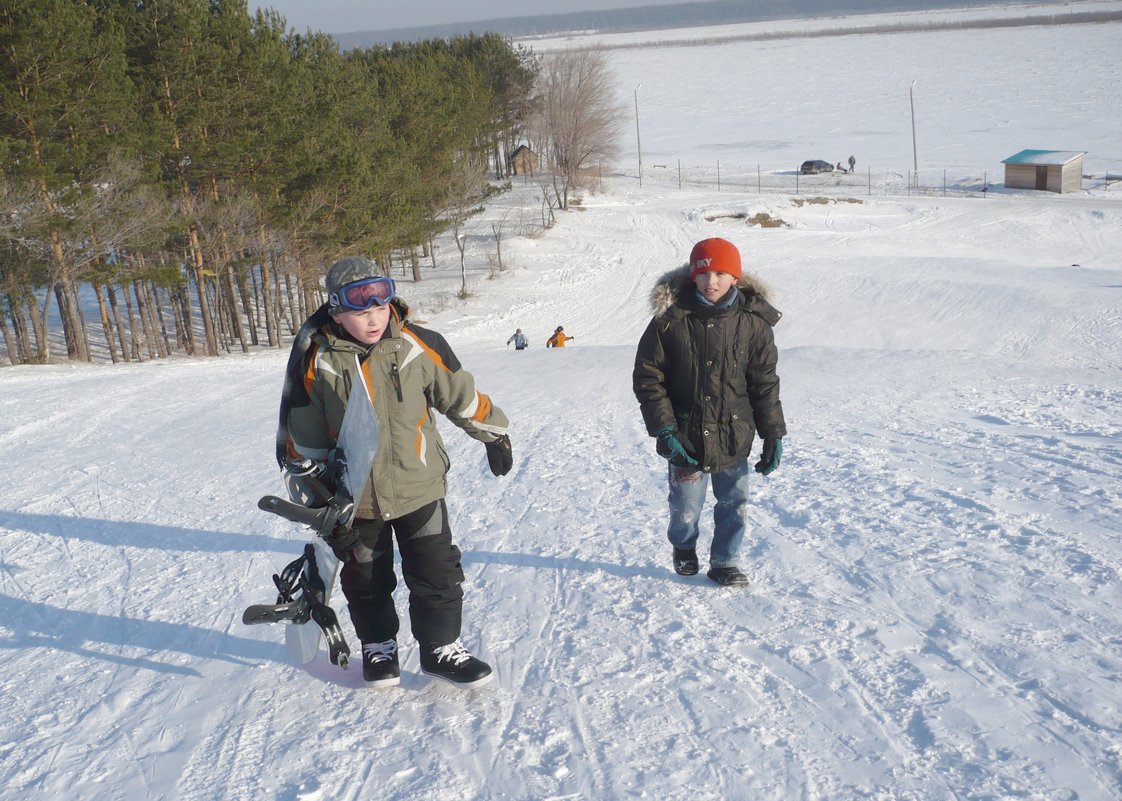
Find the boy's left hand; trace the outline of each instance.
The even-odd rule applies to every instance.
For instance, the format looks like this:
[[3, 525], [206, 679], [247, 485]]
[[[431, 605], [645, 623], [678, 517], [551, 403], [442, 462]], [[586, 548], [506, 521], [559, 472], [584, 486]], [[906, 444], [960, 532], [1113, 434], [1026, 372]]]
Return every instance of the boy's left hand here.
[[485, 444], [489, 467], [494, 476], [504, 476], [511, 470], [513, 463], [512, 450], [509, 435], [500, 435], [494, 440]]
[[778, 468], [781, 460], [782, 452], [782, 439], [765, 439], [763, 443], [763, 447], [760, 461], [755, 464], [755, 471], [764, 475], [768, 475]]

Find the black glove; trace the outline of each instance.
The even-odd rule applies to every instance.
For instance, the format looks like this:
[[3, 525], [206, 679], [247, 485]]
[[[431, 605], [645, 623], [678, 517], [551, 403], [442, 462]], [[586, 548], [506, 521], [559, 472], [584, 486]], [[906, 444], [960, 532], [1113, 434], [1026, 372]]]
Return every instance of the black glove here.
[[778, 468], [780, 463], [783, 449], [781, 439], [764, 439], [761, 458], [755, 465], [755, 471], [764, 475], [768, 475]]
[[487, 457], [490, 470], [496, 476], [506, 475], [511, 470], [513, 463], [512, 449], [509, 437], [505, 435], [500, 435], [493, 441], [485, 443]]
[[351, 527], [337, 524], [329, 535], [323, 537], [324, 542], [330, 547], [340, 561], [344, 561], [348, 558], [350, 550], [359, 539], [359, 532]]

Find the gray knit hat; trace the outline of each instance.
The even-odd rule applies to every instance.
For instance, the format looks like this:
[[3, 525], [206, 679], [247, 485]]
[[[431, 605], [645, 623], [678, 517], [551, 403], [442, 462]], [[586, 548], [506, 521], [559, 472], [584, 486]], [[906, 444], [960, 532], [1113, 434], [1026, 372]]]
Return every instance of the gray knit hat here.
[[326, 276], [326, 287], [329, 305], [333, 309], [341, 306], [334, 300], [336, 291], [343, 286], [365, 278], [378, 277], [382, 275], [381, 271], [373, 261], [360, 256], [349, 256], [336, 261], [329, 269]]

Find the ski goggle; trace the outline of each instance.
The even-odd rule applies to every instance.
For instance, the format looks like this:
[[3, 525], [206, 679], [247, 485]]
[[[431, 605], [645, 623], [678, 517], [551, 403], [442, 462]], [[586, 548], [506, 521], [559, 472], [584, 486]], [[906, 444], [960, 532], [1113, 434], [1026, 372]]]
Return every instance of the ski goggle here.
[[329, 302], [331, 307], [341, 307], [353, 310], [366, 310], [375, 305], [384, 306], [394, 299], [396, 291], [393, 279], [388, 277], [373, 277], [346, 284], [330, 294]]

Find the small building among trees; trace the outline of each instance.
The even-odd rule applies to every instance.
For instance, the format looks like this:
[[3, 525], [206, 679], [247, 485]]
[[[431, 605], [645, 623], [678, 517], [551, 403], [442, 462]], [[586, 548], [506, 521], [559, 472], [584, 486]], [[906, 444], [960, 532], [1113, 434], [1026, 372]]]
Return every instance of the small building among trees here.
[[1028, 149], [1020, 152], [1002, 161], [1005, 166], [1005, 186], [1009, 188], [1033, 189], [1062, 193], [1082, 190], [1083, 152], [1073, 151], [1036, 150]]
[[515, 175], [528, 174], [534, 173], [537, 169], [539, 161], [538, 156], [527, 145], [523, 144], [517, 147], [511, 154], [508, 159], [511, 173]]

